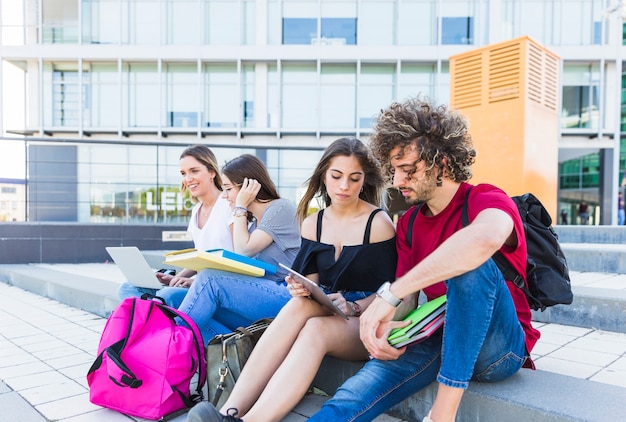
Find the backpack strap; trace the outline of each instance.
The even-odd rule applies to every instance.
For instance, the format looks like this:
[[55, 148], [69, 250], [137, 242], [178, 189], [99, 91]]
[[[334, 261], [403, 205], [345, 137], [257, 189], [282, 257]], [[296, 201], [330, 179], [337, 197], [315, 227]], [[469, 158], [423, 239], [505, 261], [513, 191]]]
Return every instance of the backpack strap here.
[[420, 203], [416, 205], [415, 205], [411, 214], [409, 220], [406, 239], [409, 246], [410, 248], [412, 245], [413, 229], [414, 221], [419, 211], [424, 204], [425, 203]]
[[[500, 251], [496, 251], [492, 256], [492, 258], [502, 273], [505, 280], [511, 281], [519, 288], [526, 292], [528, 290], [525, 282], [523, 278], [512, 266], [509, 262], [502, 254]], [[468, 214], [468, 202], [473, 186], [466, 192], [462, 210], [462, 224], [464, 228], [470, 224]]]

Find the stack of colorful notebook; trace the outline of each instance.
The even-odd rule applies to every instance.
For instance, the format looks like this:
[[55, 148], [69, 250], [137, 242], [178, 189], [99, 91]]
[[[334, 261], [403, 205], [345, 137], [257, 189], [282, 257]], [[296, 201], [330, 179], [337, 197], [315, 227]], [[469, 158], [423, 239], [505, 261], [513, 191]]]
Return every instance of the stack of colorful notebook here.
[[445, 318], [446, 300], [446, 296], [444, 295], [427, 302], [414, 310], [405, 317], [403, 321], [412, 321], [409, 325], [405, 327], [392, 330], [388, 339], [389, 343], [394, 347], [398, 348], [425, 340], [428, 337], [443, 325]]

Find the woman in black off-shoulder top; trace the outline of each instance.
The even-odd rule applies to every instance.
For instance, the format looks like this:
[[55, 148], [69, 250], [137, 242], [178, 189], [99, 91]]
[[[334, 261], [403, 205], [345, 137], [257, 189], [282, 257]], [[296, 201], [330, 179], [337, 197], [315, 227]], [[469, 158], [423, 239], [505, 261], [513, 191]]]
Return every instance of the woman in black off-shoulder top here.
[[[371, 302], [378, 287], [386, 281], [395, 279], [396, 255], [394, 226], [389, 216], [379, 208], [384, 186], [384, 182], [378, 165], [362, 142], [354, 138], [342, 138], [333, 142], [325, 151], [309, 181], [307, 190], [298, 206], [298, 214], [302, 220], [301, 231], [302, 239], [301, 248], [292, 266], [296, 270], [319, 284], [338, 307], [349, 317], [348, 321], [331, 313], [309, 297], [309, 291], [290, 276], [286, 278], [292, 298], [283, 308], [256, 345], [229, 398], [221, 409], [222, 413], [247, 420], [279, 421], [299, 402], [308, 389], [318, 370], [323, 357], [327, 354], [347, 360], [366, 360], [368, 355], [359, 338], [359, 315]], [[218, 410], [206, 402], [192, 408], [189, 421], [221, 420]], [[309, 215], [310, 204], [315, 198], [323, 200], [325, 208]]]

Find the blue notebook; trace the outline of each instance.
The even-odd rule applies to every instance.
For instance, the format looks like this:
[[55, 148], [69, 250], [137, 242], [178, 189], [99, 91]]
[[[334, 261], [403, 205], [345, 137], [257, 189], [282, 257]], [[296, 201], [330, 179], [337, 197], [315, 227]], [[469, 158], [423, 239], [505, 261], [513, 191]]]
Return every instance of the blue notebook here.
[[276, 274], [277, 268], [276, 266], [262, 261], [239, 254], [227, 250], [221, 249], [212, 249], [205, 252], [216, 253], [221, 252], [222, 257], [230, 259], [260, 268], [264, 269], [266, 273]]

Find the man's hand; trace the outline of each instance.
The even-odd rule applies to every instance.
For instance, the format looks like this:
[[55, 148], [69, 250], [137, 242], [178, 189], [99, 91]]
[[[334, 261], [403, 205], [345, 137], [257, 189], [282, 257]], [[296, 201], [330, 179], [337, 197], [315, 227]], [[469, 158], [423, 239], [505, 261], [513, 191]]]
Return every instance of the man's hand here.
[[371, 357], [383, 360], [395, 360], [404, 353], [405, 348], [397, 349], [389, 344], [387, 339], [392, 329], [406, 326], [410, 322], [398, 321], [391, 321], [397, 309], [380, 298], [376, 298], [368, 307], [364, 313], [360, 316], [360, 337]]

